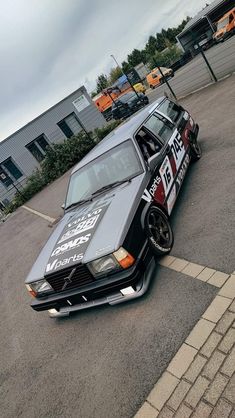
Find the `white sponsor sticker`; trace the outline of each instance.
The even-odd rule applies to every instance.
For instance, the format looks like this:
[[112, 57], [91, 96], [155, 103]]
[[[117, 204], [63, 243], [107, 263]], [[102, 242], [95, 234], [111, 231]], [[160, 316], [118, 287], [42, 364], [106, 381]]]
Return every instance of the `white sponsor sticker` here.
[[176, 179], [176, 180], [178, 187], [178, 189], [181, 185], [183, 180], [189, 164], [190, 160], [188, 153], [185, 157], [185, 159], [180, 170]]
[[51, 257], [56, 256], [58, 256], [68, 251], [74, 250], [76, 248], [89, 241], [91, 234], [87, 234], [87, 235], [76, 238], [68, 242], [66, 242], [59, 246], [54, 249], [51, 255]]
[[179, 132], [177, 131], [176, 130], [176, 134], [171, 137], [169, 141], [169, 145], [172, 151], [174, 158], [176, 166], [177, 171], [179, 167], [180, 166], [185, 154], [185, 149], [183, 141]]
[[69, 239], [86, 231], [90, 229], [94, 228], [95, 225], [100, 215], [96, 215], [77, 224], [74, 229], [71, 229], [66, 232], [61, 238], [58, 242], [58, 244], [59, 244]]
[[163, 182], [164, 192], [165, 190], [165, 195], [167, 198], [167, 195], [172, 185], [174, 179], [172, 170], [169, 158], [166, 156], [159, 170], [160, 175]]
[[73, 221], [68, 224], [68, 228], [74, 227], [76, 225], [81, 222], [85, 220], [101, 213], [102, 212], [102, 208], [100, 208], [93, 210], [93, 211], [83, 215], [78, 218], [77, 218]]
[[76, 254], [68, 258], [65, 258], [61, 260], [56, 259], [52, 262], [47, 264], [46, 269], [46, 273], [56, 270], [61, 267], [64, 266], [68, 265], [68, 264], [77, 262], [82, 260], [84, 255], [83, 253], [79, 253], [81, 254]]

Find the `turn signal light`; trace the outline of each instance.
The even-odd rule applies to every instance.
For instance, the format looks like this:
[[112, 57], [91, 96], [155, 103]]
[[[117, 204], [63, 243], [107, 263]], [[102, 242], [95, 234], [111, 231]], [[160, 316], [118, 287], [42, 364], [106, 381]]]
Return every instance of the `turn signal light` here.
[[135, 260], [133, 256], [127, 252], [124, 248], [121, 247], [120, 249], [113, 253], [114, 256], [123, 269], [126, 269], [130, 267], [134, 264]]
[[26, 286], [26, 287], [28, 291], [31, 295], [31, 296], [36, 297], [37, 294], [36, 293], [27, 283]]

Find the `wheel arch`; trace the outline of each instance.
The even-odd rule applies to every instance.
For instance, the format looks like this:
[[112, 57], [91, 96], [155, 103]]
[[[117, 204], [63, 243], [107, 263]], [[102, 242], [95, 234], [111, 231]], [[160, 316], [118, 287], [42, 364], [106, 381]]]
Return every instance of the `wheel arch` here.
[[145, 227], [145, 219], [148, 211], [150, 207], [154, 206], [160, 209], [167, 217], [169, 220], [169, 214], [164, 206], [157, 202], [153, 201], [146, 203], [146, 205], [145, 205], [141, 215], [141, 225], [144, 231]]

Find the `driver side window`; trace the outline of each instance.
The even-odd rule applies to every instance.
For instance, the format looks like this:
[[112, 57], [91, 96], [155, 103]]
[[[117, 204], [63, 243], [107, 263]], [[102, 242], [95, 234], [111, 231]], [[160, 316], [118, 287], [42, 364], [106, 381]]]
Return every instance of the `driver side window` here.
[[149, 158], [158, 153], [161, 151], [162, 145], [152, 133], [150, 132], [143, 126], [138, 132], [136, 135], [136, 139], [142, 153], [146, 162]]

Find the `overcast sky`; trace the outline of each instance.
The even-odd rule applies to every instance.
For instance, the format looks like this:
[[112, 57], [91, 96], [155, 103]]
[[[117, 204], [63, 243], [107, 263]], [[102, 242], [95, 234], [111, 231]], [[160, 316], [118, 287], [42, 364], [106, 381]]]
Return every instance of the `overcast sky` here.
[[205, 5], [207, 0], [66, 0], [0, 0], [0, 81], [1, 85], [0, 106], [0, 141], [54, 104], [84, 84], [90, 92], [94, 88], [97, 75], [103, 72], [107, 73], [115, 64], [109, 54], [114, 54], [117, 60], [121, 63], [133, 48], [142, 48], [147, 40], [150, 33], [154, 35], [162, 29], [178, 25], [188, 15], [192, 16]]

